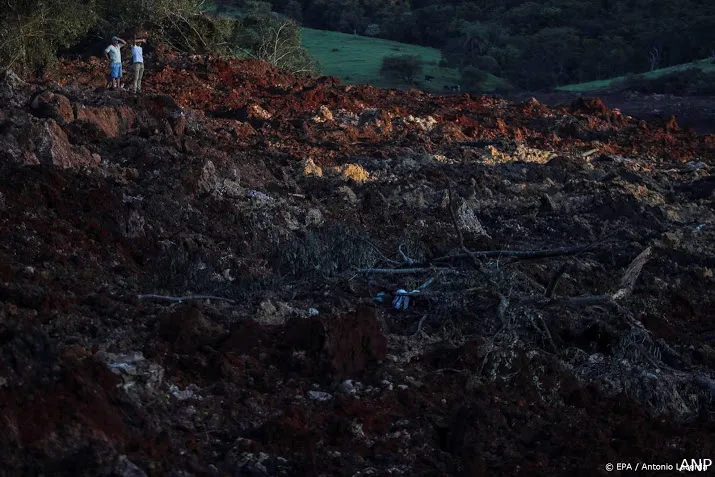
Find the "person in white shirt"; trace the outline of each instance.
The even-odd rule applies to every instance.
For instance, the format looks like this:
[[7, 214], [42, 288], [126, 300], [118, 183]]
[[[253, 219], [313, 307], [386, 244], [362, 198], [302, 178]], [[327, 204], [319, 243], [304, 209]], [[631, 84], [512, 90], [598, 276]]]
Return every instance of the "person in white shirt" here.
[[120, 80], [122, 76], [122, 68], [121, 49], [126, 43], [124, 40], [115, 36], [112, 39], [112, 44], [107, 47], [104, 51], [110, 67], [110, 73], [112, 80], [112, 88], [117, 90], [120, 86]]
[[140, 45], [147, 40], [143, 38], [133, 38], [131, 47], [134, 72], [134, 81], [133, 92], [137, 93], [141, 91], [141, 82], [143, 77], [144, 69], [143, 50]]

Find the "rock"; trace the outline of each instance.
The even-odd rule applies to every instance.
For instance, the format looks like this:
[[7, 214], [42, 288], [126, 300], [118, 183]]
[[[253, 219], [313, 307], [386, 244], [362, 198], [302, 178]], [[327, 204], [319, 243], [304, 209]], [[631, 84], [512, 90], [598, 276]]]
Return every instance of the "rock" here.
[[30, 95], [30, 85], [25, 82], [10, 69], [0, 71], [0, 100], [5, 103], [4, 106], [21, 107], [28, 102]]
[[40, 117], [53, 119], [57, 121], [61, 124], [66, 124], [75, 120], [74, 113], [71, 103], [66, 96], [59, 94], [55, 94], [49, 91], [46, 91], [41, 94], [36, 96], [31, 105], [37, 116]]
[[147, 360], [141, 352], [134, 352], [123, 354], [117, 354], [100, 351], [93, 357], [97, 360], [105, 363], [111, 372], [123, 379], [123, 385], [119, 386], [137, 403], [152, 399], [160, 389], [164, 381], [164, 369], [157, 364]]
[[309, 157], [304, 160], [303, 167], [303, 176], [311, 176], [322, 177], [323, 173], [322, 168], [315, 163], [313, 159]]
[[662, 235], [662, 237], [663, 243], [668, 246], [672, 248], [675, 248], [680, 245], [681, 240], [677, 233], [671, 232], [667, 232]]
[[324, 118], [327, 121], [332, 121], [333, 119], [333, 115], [329, 108], [324, 105], [320, 105], [319, 113], [323, 119]]
[[117, 460], [114, 466], [113, 471], [113, 476], [118, 477], [147, 477], [147, 474], [143, 471], [136, 465], [127, 458], [126, 456], [122, 455]]
[[200, 400], [202, 398], [197, 393], [198, 387], [194, 385], [191, 385], [182, 390], [176, 385], [173, 384], [169, 386], [169, 393], [175, 398], [180, 401], [185, 401], [191, 399], [196, 399]]
[[343, 185], [338, 188], [338, 190], [342, 196], [345, 201], [352, 205], [358, 204], [358, 199], [356, 195], [352, 190], [352, 189], [347, 186]]
[[258, 118], [258, 119], [267, 120], [272, 118], [272, 114], [267, 111], [259, 105], [254, 103], [254, 104], [249, 105], [246, 109], [249, 119]]
[[203, 167], [197, 184], [199, 191], [204, 192], [211, 192], [215, 189], [218, 178], [216, 168], [214, 164], [211, 160], [207, 160]]
[[145, 232], [146, 220], [140, 214], [137, 210], [132, 210], [129, 215], [127, 219], [124, 227], [122, 231], [124, 237], [132, 239], [137, 238], [143, 236]]
[[358, 183], [362, 183], [370, 179], [370, 175], [362, 166], [355, 164], [347, 164], [336, 169], [339, 175], [342, 176], [343, 180], [352, 180]]
[[315, 225], [319, 225], [323, 223], [324, 219], [321, 211], [317, 208], [312, 208], [307, 211], [305, 221], [305, 226], [308, 227]]
[[290, 315], [295, 314], [295, 310], [285, 303], [279, 302], [276, 304], [269, 300], [265, 300], [259, 304], [259, 308], [254, 319], [260, 324], [269, 326], [284, 325], [287, 319]]
[[707, 168], [707, 164], [701, 161], [690, 161], [690, 162], [685, 163], [684, 168], [689, 171], [698, 171], [696, 170]]
[[186, 131], [187, 127], [187, 121], [186, 117], [182, 111], [174, 120], [170, 122], [174, 135], [179, 136], [183, 136]]
[[358, 121], [358, 127], [362, 127], [366, 125], [373, 125], [379, 129], [382, 132], [388, 133], [392, 131], [392, 119], [391, 114], [384, 110], [378, 108], [376, 109], [367, 109], [360, 114]]
[[353, 381], [348, 379], [342, 382], [339, 387], [340, 391], [345, 394], [350, 395], [354, 395], [357, 391], [356, 387]]
[[164, 94], [143, 96], [139, 103], [146, 111], [151, 120], [147, 121], [148, 118], [143, 118], [144, 126], [163, 124], [168, 135], [181, 136], [188, 130], [192, 130], [196, 127], [195, 112], [188, 111], [188, 115], [171, 96]]
[[511, 160], [510, 156], [498, 150], [494, 145], [488, 145], [484, 147], [483, 153], [484, 159], [491, 163], [498, 162], [505, 162]]
[[99, 156], [92, 154], [86, 147], [71, 145], [67, 136], [60, 126], [53, 120], [38, 120], [32, 117], [30, 122], [16, 136], [19, 141], [20, 148], [25, 150], [20, 162], [26, 164], [47, 164], [67, 168], [93, 167], [99, 165]]
[[12, 69], [4, 69], [0, 74], [0, 84], [4, 87], [13, 88], [17, 88], [21, 86], [28, 84], [22, 80]]
[[430, 131], [437, 125], [437, 121], [431, 116], [427, 116], [426, 118], [415, 117], [410, 115], [404, 120], [408, 123], [413, 123], [417, 125], [424, 131]]
[[327, 106], [321, 105], [318, 110], [318, 114], [312, 118], [314, 122], [321, 123], [334, 120], [333, 114]]
[[332, 395], [326, 392], [310, 390], [307, 394], [309, 399], [318, 401], [323, 402], [331, 400], [333, 397]]
[[117, 137], [125, 133], [134, 127], [136, 120], [135, 112], [130, 108], [126, 106], [112, 107], [88, 107], [80, 104], [75, 106], [75, 116], [77, 120], [83, 120], [95, 125], [100, 130], [108, 137]]
[[278, 311], [276, 307], [268, 300], [261, 302], [260, 307], [259, 305], [261, 313], [269, 315], [275, 315]]
[[264, 204], [272, 202], [274, 199], [266, 193], [256, 190], [249, 189], [246, 193], [247, 196], [254, 199], [259, 203], [263, 203]]

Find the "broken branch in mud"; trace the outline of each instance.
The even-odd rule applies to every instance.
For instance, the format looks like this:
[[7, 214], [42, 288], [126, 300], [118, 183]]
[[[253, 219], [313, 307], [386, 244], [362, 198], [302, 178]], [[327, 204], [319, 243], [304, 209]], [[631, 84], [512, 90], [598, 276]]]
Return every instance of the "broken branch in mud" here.
[[459, 270], [446, 267], [422, 267], [420, 268], [403, 268], [391, 269], [379, 268], [357, 269], [358, 273], [366, 273], [389, 274], [403, 274], [420, 273], [429, 271], [448, 272], [458, 273]]
[[159, 295], [145, 294], [143, 295], [137, 295], [137, 298], [141, 300], [144, 299], [150, 299], [162, 301], [176, 302], [179, 303], [187, 301], [200, 300], [211, 300], [224, 301], [232, 303], [237, 302], [234, 300], [222, 297], [206, 295], [193, 296], [175, 297]]
[[412, 265], [416, 263], [416, 261], [408, 256], [403, 252], [402, 248], [404, 244], [401, 244], [398, 249], [399, 254], [401, 255], [404, 261], [404, 263], [408, 265]]
[[[448, 206], [450, 214], [451, 219], [456, 233], [458, 237], [460, 246], [463, 250], [467, 250], [464, 244], [464, 238], [461, 230], [458, 225], [458, 223], [454, 209], [453, 202], [453, 197], [452, 188], [451, 184], [448, 184], [448, 199], [449, 201]], [[468, 253], [468, 249], [466, 252]]]
[[519, 259], [528, 259], [547, 258], [560, 256], [571, 255], [598, 249], [600, 246], [596, 244], [585, 245], [538, 250], [497, 250], [475, 251], [468, 251], [462, 254], [439, 257], [431, 260], [431, 262], [447, 262], [468, 257], [477, 258], [511, 257]]
[[570, 264], [566, 262], [557, 270], [551, 280], [546, 289], [545, 294], [546, 298], [552, 298], [556, 288], [561, 278], [568, 268]]
[[613, 299], [616, 300], [627, 297], [631, 294], [643, 267], [650, 258], [652, 248], [648, 247], [635, 258], [630, 264], [623, 276], [620, 283], [621, 288], [613, 295]]
[[648, 247], [642, 252], [630, 263], [623, 276], [620, 283], [620, 288], [612, 294], [596, 295], [587, 295], [572, 297], [564, 297], [552, 298], [548, 304], [559, 303], [580, 306], [584, 306], [610, 304], [616, 304], [616, 302], [631, 295], [634, 287], [643, 267], [650, 257], [652, 248]]
[[426, 336], [426, 335], [423, 330], [423, 324], [426, 319], [428, 315], [423, 315], [418, 324], [417, 330], [413, 335], [413, 337], [416, 337], [417, 335]]
[[482, 265], [476, 257], [472, 255], [465, 245], [464, 242], [464, 236], [459, 226], [453, 204], [452, 184], [448, 184], [448, 193], [449, 203], [448, 205], [453, 225], [458, 237], [461, 250], [468, 256], [471, 258], [477, 271], [482, 275], [489, 284], [496, 287], [495, 283], [483, 269]]
[[558, 350], [554, 341], [550, 330], [546, 322], [543, 317], [544, 316], [538, 315], [538, 317], [544, 329], [547, 338], [552, 350], [554, 353], [558, 353]]

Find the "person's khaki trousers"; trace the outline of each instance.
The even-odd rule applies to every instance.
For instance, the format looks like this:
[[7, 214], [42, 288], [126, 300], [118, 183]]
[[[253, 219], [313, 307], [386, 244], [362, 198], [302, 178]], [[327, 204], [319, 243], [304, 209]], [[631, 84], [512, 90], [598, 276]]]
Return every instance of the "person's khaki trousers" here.
[[144, 65], [141, 61], [133, 64], [134, 68], [134, 86], [133, 88], [134, 92], [141, 91], [141, 83], [144, 71]]

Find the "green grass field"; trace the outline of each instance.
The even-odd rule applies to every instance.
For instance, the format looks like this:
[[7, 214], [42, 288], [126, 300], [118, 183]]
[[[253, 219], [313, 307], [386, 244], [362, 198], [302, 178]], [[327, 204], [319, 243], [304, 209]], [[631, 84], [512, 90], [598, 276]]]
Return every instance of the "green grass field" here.
[[[436, 93], [444, 92], [444, 85], [458, 85], [461, 79], [457, 69], [440, 67], [441, 54], [438, 49], [407, 44], [381, 39], [331, 31], [301, 28], [301, 42], [311, 56], [317, 60], [322, 74], [337, 77], [345, 84], [369, 84], [383, 88], [407, 89], [415, 87], [425, 91]], [[415, 79], [416, 85], [385, 78], [379, 72], [384, 57], [395, 55], [418, 55], [423, 61], [423, 73]], [[504, 80], [493, 75], [488, 75], [487, 80], [482, 83], [483, 91], [488, 92], [509, 85]], [[206, 10], [216, 15], [235, 18], [240, 15], [240, 11], [234, 7], [227, 7], [219, 14], [214, 4], [207, 4]], [[434, 77], [430, 83], [424, 80], [426, 75]]]
[[[318, 62], [323, 74], [340, 78], [345, 84], [369, 84], [383, 88], [406, 88], [417, 87], [425, 91], [442, 92], [445, 85], [459, 85], [459, 73], [456, 69], [440, 67], [441, 52], [437, 49], [401, 43], [382, 39], [330, 31], [303, 28], [301, 43]], [[384, 57], [395, 55], [415, 55], [423, 59], [423, 73], [416, 79], [417, 85], [387, 79], [380, 75], [380, 68]], [[503, 84], [503, 80], [491, 74], [483, 86], [486, 91], [491, 91]], [[434, 76], [431, 83], [424, 80], [425, 75]]]
[[[625, 80], [626, 76], [619, 76], [608, 79], [577, 84], [567, 85], [556, 88], [557, 91], [578, 92], [595, 92], [610, 88]], [[686, 68], [690, 66], [699, 68], [706, 72], [715, 72], [715, 66], [709, 58], [702, 60], [680, 65], [673, 66], [656, 70], [650, 72], [642, 73], [642, 76], [646, 78], [655, 78], [682, 68]]]

